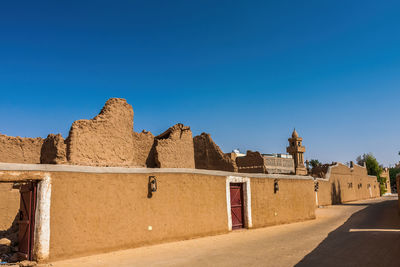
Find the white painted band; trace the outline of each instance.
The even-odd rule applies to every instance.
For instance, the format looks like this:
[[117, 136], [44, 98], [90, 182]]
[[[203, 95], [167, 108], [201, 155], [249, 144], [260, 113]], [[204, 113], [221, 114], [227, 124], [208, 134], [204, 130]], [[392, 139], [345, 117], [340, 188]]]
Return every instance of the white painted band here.
[[400, 229], [350, 229], [349, 232], [400, 232]]
[[35, 216], [34, 244], [33, 251], [34, 258], [38, 261], [48, 259], [49, 255], [50, 245], [50, 213], [51, 191], [51, 179], [49, 174], [46, 174], [43, 180], [38, 183], [37, 194], [37, 200]]

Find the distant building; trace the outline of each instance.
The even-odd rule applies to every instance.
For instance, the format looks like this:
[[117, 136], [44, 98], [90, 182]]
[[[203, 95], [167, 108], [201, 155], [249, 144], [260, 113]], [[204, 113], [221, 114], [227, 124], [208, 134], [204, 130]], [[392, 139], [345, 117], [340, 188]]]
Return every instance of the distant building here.
[[241, 152], [240, 151], [239, 149], [235, 149], [231, 152], [233, 153], [237, 156], [235, 157], [243, 157], [247, 155]]
[[263, 153], [248, 151], [245, 155], [238, 150], [234, 150], [233, 152], [236, 156], [236, 162], [239, 172], [248, 173], [257, 173], [280, 174], [288, 174], [307, 175], [307, 170], [304, 164], [304, 158], [303, 153], [305, 152], [305, 148], [302, 144], [302, 138], [298, 136], [298, 133], [294, 130], [290, 139], [289, 137], [289, 145], [287, 149], [288, 154], [280, 153]]

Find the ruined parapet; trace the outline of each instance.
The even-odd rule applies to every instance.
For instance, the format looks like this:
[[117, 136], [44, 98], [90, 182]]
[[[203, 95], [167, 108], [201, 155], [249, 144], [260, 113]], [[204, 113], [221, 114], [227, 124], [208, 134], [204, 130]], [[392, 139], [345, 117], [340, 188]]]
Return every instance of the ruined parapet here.
[[0, 134], [0, 162], [9, 163], [33, 163], [35, 164], [40, 163], [41, 146], [42, 146], [44, 140], [41, 138], [30, 138], [12, 137]]
[[193, 138], [194, 145], [195, 165], [196, 169], [220, 170], [224, 171], [237, 172], [237, 168], [236, 163], [231, 157], [223, 153], [219, 147], [212, 139], [209, 134], [203, 132], [202, 134]]
[[335, 164], [321, 164], [323, 165], [319, 165], [312, 168], [311, 171], [310, 175], [316, 178], [326, 178], [326, 174], [328, 173], [329, 167], [333, 166]]
[[182, 124], [176, 124], [168, 129], [163, 133], [155, 137], [155, 161], [156, 167], [163, 168], [195, 168], [194, 151], [192, 133], [189, 127]]
[[133, 132], [133, 152], [134, 160], [133, 164], [136, 166], [141, 167], [146, 167], [153, 168], [157, 165], [155, 165], [154, 154], [154, 136], [151, 132], [145, 131], [143, 131], [140, 133]]
[[127, 103], [125, 99], [115, 98], [111, 98], [105, 104], [99, 115], [90, 120], [78, 120], [73, 123], [70, 130], [69, 136], [66, 140], [67, 148], [67, 158], [70, 164], [87, 165], [116, 166], [130, 166], [134, 165], [133, 158], [133, 154], [132, 150], [134, 146], [132, 137], [133, 131], [133, 111], [132, 106]]
[[66, 158], [66, 146], [64, 138], [59, 134], [55, 135], [53, 134], [49, 134], [46, 139], [45, 139], [41, 149], [40, 162], [40, 163], [45, 164], [61, 164], [66, 163], [67, 159]]
[[256, 151], [257, 152], [253, 152], [249, 150], [244, 157], [237, 157], [236, 159], [236, 163], [238, 168], [238, 172], [245, 173], [267, 173], [264, 162], [264, 159], [260, 152]]

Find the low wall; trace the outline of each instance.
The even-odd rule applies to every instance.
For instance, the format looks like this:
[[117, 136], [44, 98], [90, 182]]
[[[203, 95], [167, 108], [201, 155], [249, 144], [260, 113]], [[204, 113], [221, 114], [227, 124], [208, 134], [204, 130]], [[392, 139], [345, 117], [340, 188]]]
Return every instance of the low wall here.
[[[180, 240], [209, 235], [227, 233], [230, 229], [230, 194], [229, 183], [243, 182], [245, 186], [245, 226], [248, 228], [287, 223], [315, 218], [315, 200], [312, 177], [262, 174], [242, 174], [231, 172], [190, 169], [154, 169], [98, 167], [57, 165], [0, 164], [0, 181], [31, 179], [42, 176], [43, 181], [39, 183], [38, 196], [39, 208], [36, 213], [38, 233], [35, 238], [45, 243], [35, 244], [40, 251], [39, 261], [50, 261], [123, 249], [175, 240]], [[148, 182], [151, 175], [156, 176], [158, 188], [151, 198], [148, 197]], [[274, 192], [274, 181], [278, 182], [279, 190]], [[49, 204], [48, 215], [45, 210]], [[48, 199], [42, 199], [47, 194]]]
[[310, 179], [305, 180], [295, 179], [278, 179], [279, 192], [274, 193], [274, 179], [262, 179], [252, 178], [251, 181], [252, 199], [253, 223], [253, 227], [260, 227], [306, 220], [315, 218], [315, 206], [314, 202], [315, 196], [313, 190], [313, 181]]
[[325, 178], [316, 178], [319, 184], [318, 197], [318, 205], [324, 206], [325, 205], [338, 204], [346, 202], [359, 200], [378, 197], [380, 196], [379, 184], [375, 176], [369, 176], [365, 167], [355, 165], [352, 169], [343, 164], [337, 163], [337, 164], [329, 167]]
[[204, 176], [193, 174], [156, 174], [158, 188], [151, 198], [147, 198], [148, 174], [106, 174], [72, 173], [52, 173], [51, 226], [50, 259], [62, 258], [108, 251], [167, 241], [184, 239], [227, 232], [225, 180], [215, 176]]
[[20, 202], [19, 197], [19, 189], [13, 189], [13, 183], [0, 183], [0, 232], [8, 230], [12, 225], [18, 213], [19, 209]]

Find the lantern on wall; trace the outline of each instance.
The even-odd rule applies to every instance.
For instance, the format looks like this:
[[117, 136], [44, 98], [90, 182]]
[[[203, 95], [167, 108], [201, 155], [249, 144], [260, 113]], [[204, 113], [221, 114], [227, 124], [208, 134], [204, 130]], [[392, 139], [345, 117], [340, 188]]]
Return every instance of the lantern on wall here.
[[149, 176], [148, 185], [148, 198], [151, 198], [153, 194], [153, 193], [157, 191], [157, 180], [155, 176]]
[[279, 188], [278, 179], [275, 179], [274, 182], [274, 193], [276, 194], [279, 190]]

